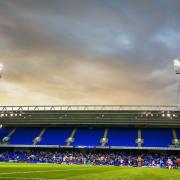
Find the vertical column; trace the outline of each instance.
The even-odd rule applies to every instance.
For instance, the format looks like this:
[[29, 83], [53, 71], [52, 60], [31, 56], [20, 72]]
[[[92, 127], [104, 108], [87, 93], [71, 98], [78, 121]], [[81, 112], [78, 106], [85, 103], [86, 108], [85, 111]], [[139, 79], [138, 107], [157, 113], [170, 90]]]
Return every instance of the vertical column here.
[[9, 136], [4, 137], [2, 141], [4, 143], [9, 143], [9, 141], [12, 135], [15, 133], [16, 129], [15, 127], [14, 129], [12, 129], [8, 135]]
[[174, 129], [172, 129], [172, 136], [173, 134], [172, 144], [177, 145], [179, 144], [179, 141], [177, 137], [176, 130]]
[[74, 128], [71, 134], [66, 141], [66, 146], [69, 146], [74, 142], [75, 138], [74, 137], [77, 130], [77, 128]]
[[137, 147], [142, 147], [142, 145], [144, 142], [143, 138], [142, 140], [141, 130], [140, 127], [137, 131], [138, 135], [138, 138], [136, 140], [136, 144], [139, 146]]
[[107, 134], [108, 136], [108, 128], [106, 128], [104, 132], [104, 134], [103, 139], [102, 137], [100, 141], [101, 145], [101, 146], [105, 146], [108, 141]]
[[42, 137], [46, 130], [46, 128], [43, 128], [39, 134], [33, 141], [33, 145], [37, 145], [37, 143], [39, 143], [41, 141]]

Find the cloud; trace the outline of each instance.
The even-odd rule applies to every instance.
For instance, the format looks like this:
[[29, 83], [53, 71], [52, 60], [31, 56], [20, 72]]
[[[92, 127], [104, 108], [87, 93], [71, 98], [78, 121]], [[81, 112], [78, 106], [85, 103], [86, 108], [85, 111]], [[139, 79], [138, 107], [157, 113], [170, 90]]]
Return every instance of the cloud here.
[[[180, 46], [178, 39], [180, 30], [180, 13], [179, 15], [180, 4], [178, 0], [166, 1], [162, 0], [156, 1], [150, 1], [138, 0], [134, 1], [104, 0], [100, 1], [78, 0], [38, 0], [34, 1], [22, 0], [9, 0], [0, 2], [0, 61], [5, 65], [4, 79], [0, 81], [1, 85], [1, 102], [7, 104], [38, 104], [40, 101], [47, 104], [138, 104], [173, 104], [175, 101], [175, 95], [171, 93], [176, 91], [178, 84], [178, 80], [173, 71], [172, 62], [173, 58], [178, 57]], [[27, 93], [31, 98], [26, 98]], [[18, 91], [16, 97], [16, 88]]]

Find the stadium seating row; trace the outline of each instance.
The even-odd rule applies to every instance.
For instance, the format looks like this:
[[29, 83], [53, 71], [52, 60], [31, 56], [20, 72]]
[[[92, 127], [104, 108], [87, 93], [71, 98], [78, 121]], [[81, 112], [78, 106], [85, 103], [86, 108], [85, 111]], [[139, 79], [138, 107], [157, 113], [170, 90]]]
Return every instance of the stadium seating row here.
[[[4, 142], [14, 145], [30, 145], [34, 144], [41, 145], [61, 145], [84, 146], [102, 146], [100, 145], [109, 146], [123, 146], [138, 147], [136, 142], [139, 137], [137, 129], [133, 128], [111, 128], [107, 129], [99, 128], [44, 128], [35, 128], [25, 127], [23, 128], [0, 128], [0, 139], [1, 143]], [[172, 129], [148, 128], [142, 128], [141, 131], [140, 138], [143, 139], [142, 147], [167, 147], [172, 144], [175, 135], [178, 140], [180, 138], [180, 129], [176, 129], [175, 132], [177, 134], [173, 135]]]

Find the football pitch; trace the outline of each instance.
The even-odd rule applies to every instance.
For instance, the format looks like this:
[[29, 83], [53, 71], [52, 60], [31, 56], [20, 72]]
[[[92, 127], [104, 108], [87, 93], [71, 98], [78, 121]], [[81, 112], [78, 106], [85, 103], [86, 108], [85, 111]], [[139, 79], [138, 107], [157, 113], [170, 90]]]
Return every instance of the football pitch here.
[[140, 168], [120, 167], [95, 166], [85, 166], [67, 165], [63, 165], [41, 164], [33, 164], [13, 163], [0, 163], [0, 180], [180, 180], [180, 170], [155, 169], [149, 168]]

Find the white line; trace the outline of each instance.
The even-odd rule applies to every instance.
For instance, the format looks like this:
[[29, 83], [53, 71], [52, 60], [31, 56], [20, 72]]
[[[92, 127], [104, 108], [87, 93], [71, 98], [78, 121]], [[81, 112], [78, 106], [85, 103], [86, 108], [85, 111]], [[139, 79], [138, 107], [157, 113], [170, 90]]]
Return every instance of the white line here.
[[58, 170], [50, 170], [44, 171], [46, 170], [40, 171], [33, 171], [19, 172], [21, 171], [15, 172], [10, 172], [8, 173], [9, 172], [5, 173], [0, 173], [0, 175], [4, 175], [15, 174], [23, 174], [34, 173], [38, 173], [51, 172], [55, 172], [70, 171], [81, 171], [90, 169], [92, 168], [86, 168], [82, 169], [72, 169]]
[[20, 179], [27, 180], [25, 179], [29, 180], [27, 179], [32, 180], [68, 180], [66, 179], [56, 179], [58, 178], [53, 179], [41, 178], [33, 178], [19, 177], [0, 177], [0, 179]]

